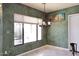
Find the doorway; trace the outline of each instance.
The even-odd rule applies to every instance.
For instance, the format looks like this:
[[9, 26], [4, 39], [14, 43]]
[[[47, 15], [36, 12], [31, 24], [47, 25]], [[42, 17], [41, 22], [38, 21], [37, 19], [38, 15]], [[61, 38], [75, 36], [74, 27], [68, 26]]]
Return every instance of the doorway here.
[[77, 43], [77, 51], [79, 51], [79, 13], [75, 14], [68, 15], [68, 48], [71, 49], [70, 44], [71, 43]]

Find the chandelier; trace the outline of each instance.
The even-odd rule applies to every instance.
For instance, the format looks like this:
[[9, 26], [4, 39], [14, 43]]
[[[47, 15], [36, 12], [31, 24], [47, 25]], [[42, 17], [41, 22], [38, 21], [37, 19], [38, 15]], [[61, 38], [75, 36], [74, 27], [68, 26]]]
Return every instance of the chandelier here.
[[[51, 24], [51, 20], [46, 18], [46, 14], [44, 13], [43, 18], [42, 25], [45, 26], [50, 26]], [[43, 4], [44, 11], [45, 13], [46, 11], [46, 3], [41, 3]]]

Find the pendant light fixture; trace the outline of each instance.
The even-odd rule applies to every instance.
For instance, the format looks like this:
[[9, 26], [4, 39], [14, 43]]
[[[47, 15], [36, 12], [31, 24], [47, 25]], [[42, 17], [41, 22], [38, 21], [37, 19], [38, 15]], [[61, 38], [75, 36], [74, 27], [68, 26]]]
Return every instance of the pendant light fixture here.
[[[44, 14], [42, 24], [44, 26], [50, 26], [51, 24], [51, 20], [47, 19], [46, 20], [46, 16], [45, 13], [44, 13]], [[46, 3], [42, 3], [44, 7], [44, 11], [45, 12], [46, 12]]]
[[46, 26], [45, 15], [46, 10], [45, 9], [45, 4], [47, 3], [42, 3], [43, 5], [44, 10], [43, 19], [42, 25], [45, 26]]

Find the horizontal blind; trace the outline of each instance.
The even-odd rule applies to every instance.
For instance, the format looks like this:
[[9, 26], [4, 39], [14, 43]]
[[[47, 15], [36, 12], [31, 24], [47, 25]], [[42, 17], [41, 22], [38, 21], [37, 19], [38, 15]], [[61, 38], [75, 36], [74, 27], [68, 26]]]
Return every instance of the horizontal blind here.
[[41, 18], [37, 18], [28, 16], [17, 14], [15, 12], [14, 17], [14, 21], [18, 22], [22, 22], [33, 23], [40, 24], [38, 25], [42, 24], [42, 19]]
[[18, 14], [14, 14], [14, 21], [19, 22], [24, 22], [24, 18], [23, 15]]

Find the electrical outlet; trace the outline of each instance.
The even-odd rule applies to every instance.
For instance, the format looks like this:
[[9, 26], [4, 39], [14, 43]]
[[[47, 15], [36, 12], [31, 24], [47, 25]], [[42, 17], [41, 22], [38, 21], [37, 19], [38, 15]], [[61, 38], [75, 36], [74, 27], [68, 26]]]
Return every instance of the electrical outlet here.
[[6, 52], [5, 50], [5, 54], [8, 54], [7, 50]]

